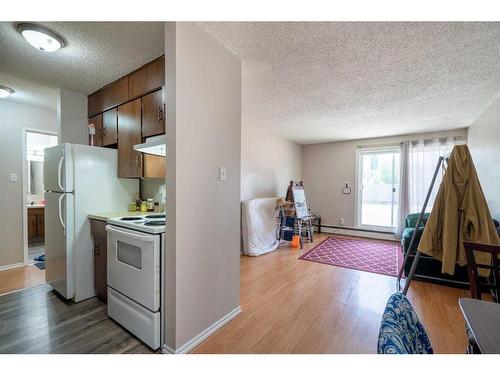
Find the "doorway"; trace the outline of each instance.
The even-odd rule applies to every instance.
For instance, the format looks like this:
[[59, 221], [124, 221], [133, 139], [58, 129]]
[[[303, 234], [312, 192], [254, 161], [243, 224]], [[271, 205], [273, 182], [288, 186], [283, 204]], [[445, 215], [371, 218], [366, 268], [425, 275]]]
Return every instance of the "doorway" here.
[[58, 144], [58, 138], [56, 134], [36, 131], [25, 130], [25, 146], [23, 151], [24, 169], [23, 173], [24, 207], [24, 262], [28, 264], [33, 264], [41, 270], [45, 269], [45, 208], [43, 174], [44, 150]]
[[363, 229], [393, 232], [397, 228], [399, 192], [400, 150], [399, 146], [392, 147], [361, 149], [357, 151], [357, 193], [358, 191], [356, 214], [358, 227]]

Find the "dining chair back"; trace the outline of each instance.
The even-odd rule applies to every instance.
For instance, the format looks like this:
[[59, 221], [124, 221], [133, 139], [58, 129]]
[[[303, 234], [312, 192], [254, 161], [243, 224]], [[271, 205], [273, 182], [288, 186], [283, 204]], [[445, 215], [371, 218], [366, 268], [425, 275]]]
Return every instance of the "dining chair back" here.
[[[472, 298], [482, 299], [482, 293], [490, 293], [496, 302], [499, 302], [500, 290], [500, 262], [499, 258], [500, 252], [500, 245], [489, 245], [464, 241], [465, 252], [467, 261], [467, 269], [469, 277], [470, 289]], [[481, 252], [490, 254], [491, 258], [490, 264], [481, 264], [476, 261], [476, 252]], [[481, 277], [480, 273], [480, 269], [485, 269], [490, 271], [489, 277]]]

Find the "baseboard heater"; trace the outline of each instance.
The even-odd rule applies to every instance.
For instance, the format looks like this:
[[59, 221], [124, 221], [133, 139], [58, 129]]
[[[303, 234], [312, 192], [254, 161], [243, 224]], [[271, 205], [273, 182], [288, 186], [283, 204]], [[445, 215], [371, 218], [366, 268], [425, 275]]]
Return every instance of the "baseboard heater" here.
[[315, 226], [321, 231], [322, 228], [337, 229], [349, 230], [356, 231], [371, 233], [384, 234], [394, 235], [396, 233], [387, 231], [373, 230], [360, 228], [356, 228], [341, 226], [337, 226], [327, 225], [321, 224], [320, 226], [316, 225]]

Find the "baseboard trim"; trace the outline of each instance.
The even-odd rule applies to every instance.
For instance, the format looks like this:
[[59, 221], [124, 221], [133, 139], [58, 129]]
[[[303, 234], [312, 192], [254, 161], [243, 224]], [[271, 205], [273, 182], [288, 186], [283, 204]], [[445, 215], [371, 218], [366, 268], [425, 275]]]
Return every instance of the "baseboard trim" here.
[[177, 349], [171, 348], [165, 344], [163, 345], [162, 352], [166, 354], [184, 354], [189, 352], [198, 345], [219, 329], [225, 325], [242, 312], [241, 307], [239, 306], [230, 312], [214, 323], [206, 329]]
[[0, 266], [0, 271], [2, 271], [17, 268], [28, 265], [30, 264], [28, 263], [20, 262], [22, 263], [17, 263], [9, 265]]
[[330, 228], [322, 226], [321, 228], [321, 232], [324, 233], [336, 234], [359, 237], [376, 239], [387, 240], [398, 242], [400, 241], [395, 238], [394, 234], [377, 232], [373, 232], [364, 230], [349, 229], [335, 228]]
[[394, 235], [395, 232], [391, 231], [373, 229], [359, 228], [354, 227], [338, 226], [322, 224], [320, 228], [327, 228], [336, 229], [347, 230], [363, 232], [385, 234]]

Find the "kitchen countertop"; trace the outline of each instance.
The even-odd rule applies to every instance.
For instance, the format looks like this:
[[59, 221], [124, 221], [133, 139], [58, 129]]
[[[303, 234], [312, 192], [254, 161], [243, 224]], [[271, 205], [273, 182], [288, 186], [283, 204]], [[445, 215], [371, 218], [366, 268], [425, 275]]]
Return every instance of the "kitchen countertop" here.
[[27, 207], [28, 209], [33, 208], [43, 208], [46, 206], [43, 204], [36, 204], [32, 205], [27, 205]]
[[113, 218], [128, 216], [137, 216], [150, 214], [152, 213], [136, 211], [134, 212], [122, 211], [120, 212], [114, 212], [98, 213], [94, 213], [88, 214], [88, 218], [91, 219], [103, 221], [107, 221], [108, 219]]

